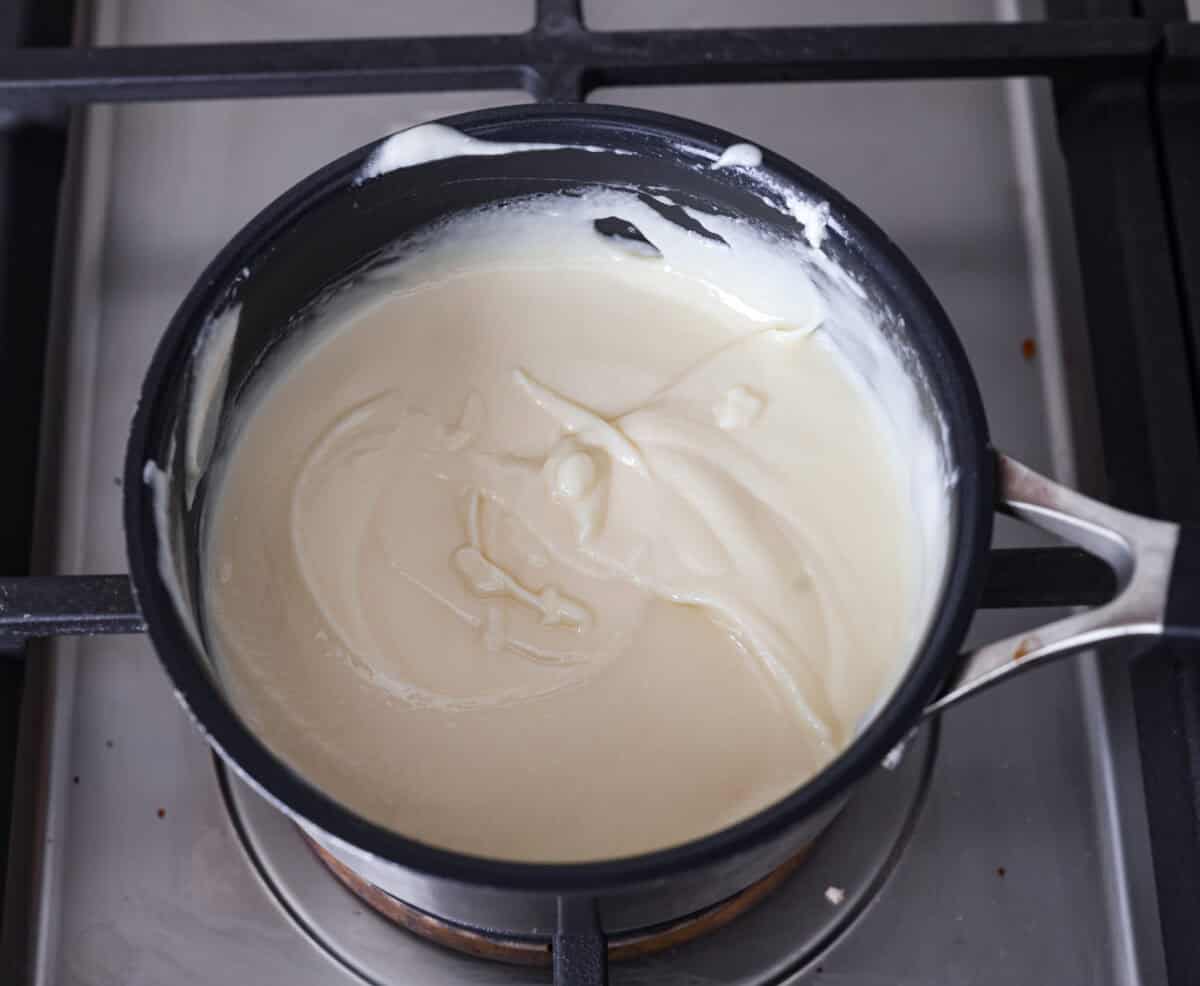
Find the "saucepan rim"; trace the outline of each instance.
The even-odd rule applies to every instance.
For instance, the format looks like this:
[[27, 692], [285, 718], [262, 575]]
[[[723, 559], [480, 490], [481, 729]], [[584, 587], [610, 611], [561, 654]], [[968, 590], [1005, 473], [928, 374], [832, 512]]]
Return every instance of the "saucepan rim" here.
[[[308, 782], [267, 747], [240, 718], [211, 677], [203, 655], [178, 614], [158, 567], [159, 541], [152, 491], [143, 480], [145, 464], [164, 449], [196, 338], [244, 266], [302, 212], [350, 187], [379, 140], [348, 153], [290, 188], [254, 218], [218, 253], [180, 306], [161, 339], [144, 380], [127, 447], [124, 486], [125, 532], [132, 582], [152, 642], [182, 701], [213, 746], [248, 780], [275, 803], [333, 837], [383, 861], [433, 877], [501, 890], [561, 894], [600, 894], [627, 889], [737, 857], [792, 829], [843, 794], [906, 736], [959, 661], [959, 650], [977, 605], [990, 541], [994, 507], [994, 455], [975, 378], [951, 322], [921, 275], [879, 227], [847, 199], [798, 165], [764, 148], [763, 167], [807, 195], [829, 202], [832, 217], [847, 231], [870, 269], [902, 303], [900, 308], [944, 417], [958, 481], [948, 493], [956, 502], [944, 582], [924, 638], [910, 664], [874, 717], [846, 748], [812, 778], [782, 800], [718, 832], [675, 846], [632, 857], [575, 863], [520, 862], [474, 856], [425, 844], [364, 818]], [[646, 139], [695, 145], [717, 152], [743, 139], [714, 127], [673, 116], [621, 107], [588, 104], [573, 106], [520, 105], [469, 112], [439, 121], [477, 138], [511, 141], [548, 142], [547, 132], [573, 131], [577, 143], [632, 150]]]

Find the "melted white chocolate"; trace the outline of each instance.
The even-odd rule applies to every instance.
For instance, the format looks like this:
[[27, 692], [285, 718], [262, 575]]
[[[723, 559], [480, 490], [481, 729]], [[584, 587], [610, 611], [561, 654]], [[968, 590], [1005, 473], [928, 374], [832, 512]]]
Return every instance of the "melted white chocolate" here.
[[836, 348], [841, 312], [810, 285], [792, 256], [788, 291], [734, 276], [736, 249], [768, 248], [750, 229], [723, 228], [724, 245], [657, 221], [629, 196], [618, 202], [662, 254], [633, 253], [591, 228], [615, 204], [611, 197], [537, 201], [521, 213], [484, 215], [438, 231], [367, 285], [347, 292], [254, 404], [227, 456], [208, 534], [208, 625], [236, 704], [269, 744], [324, 789], [364, 815], [420, 840], [466, 852], [522, 860], [581, 860], [634, 854], [709, 834], [794, 790], [846, 744], [907, 661], [923, 615], [930, 548], [909, 491], [914, 481], [880, 403]]

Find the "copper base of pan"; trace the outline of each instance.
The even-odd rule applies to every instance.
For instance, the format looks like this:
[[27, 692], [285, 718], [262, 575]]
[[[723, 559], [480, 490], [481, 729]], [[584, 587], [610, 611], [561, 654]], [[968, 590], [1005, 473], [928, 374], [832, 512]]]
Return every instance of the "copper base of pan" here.
[[[548, 965], [551, 959], [550, 943], [494, 935], [455, 924], [422, 911], [368, 883], [306, 836], [307, 842], [317, 857], [343, 885], [379, 914], [396, 924], [434, 943], [475, 957], [521, 965]], [[617, 961], [642, 957], [684, 944], [723, 927], [764, 899], [793, 873], [806, 858], [810, 847], [806, 847], [778, 868], [734, 896], [699, 912], [669, 923], [641, 931], [624, 933], [608, 940], [609, 960]]]

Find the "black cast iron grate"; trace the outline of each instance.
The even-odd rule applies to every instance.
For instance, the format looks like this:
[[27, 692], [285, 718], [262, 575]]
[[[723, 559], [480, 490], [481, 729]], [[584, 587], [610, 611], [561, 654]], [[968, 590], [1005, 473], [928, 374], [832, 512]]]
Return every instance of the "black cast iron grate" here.
[[[0, 479], [0, 655], [26, 656], [28, 638], [59, 634], [139, 632], [143, 627], [125, 576], [30, 576], [37, 441], [44, 406], [54, 407], [42, 384], [50, 300], [51, 237], [40, 243], [41, 276], [29, 276], [30, 255], [7, 248], [21, 232], [12, 221], [33, 203], [52, 222], [65, 145], [66, 109], [93, 103], [452, 90], [521, 89], [544, 101], [579, 101], [600, 86], [1041, 76], [1052, 82], [1058, 127], [1074, 204], [1103, 469], [1104, 495], [1122, 507], [1179, 521], [1200, 521], [1200, 24], [1187, 24], [1184, 0], [1048, 0], [1049, 19], [1035, 22], [597, 32], [586, 27], [579, 0], [536, 0], [535, 27], [521, 34], [104, 48], [64, 48], [65, 33], [28, 30], [36, 2], [0, 14], [0, 420], [14, 450]], [[1200, 677], [1196, 655], [1157, 646], [1158, 659], [1144, 662], [1134, 679], [1165, 948], [1172, 982], [1200, 982], [1200, 939], [1191, 932], [1191, 916], [1200, 912]], [[1102, 564], [1073, 548], [994, 551], [983, 605], [992, 607], [1095, 604], [1112, 592], [1113, 577]], [[46, 158], [35, 175], [20, 165], [33, 154]]]

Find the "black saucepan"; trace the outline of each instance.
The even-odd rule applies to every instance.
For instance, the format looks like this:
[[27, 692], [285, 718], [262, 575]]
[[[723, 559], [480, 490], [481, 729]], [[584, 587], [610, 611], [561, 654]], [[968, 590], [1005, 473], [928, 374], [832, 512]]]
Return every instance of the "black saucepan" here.
[[[846, 749], [815, 777], [775, 805], [716, 834], [644, 856], [574, 865], [514, 863], [468, 856], [425, 845], [366, 820], [315, 787], [270, 751], [232, 708], [203, 641], [199, 547], [208, 480], [189, 463], [190, 451], [219, 435], [272, 348], [305, 321], [305, 312], [402, 237], [454, 213], [537, 193], [605, 186], [650, 190], [696, 210], [743, 216], [786, 238], [804, 235], [800, 222], [773, 206], [735, 170], [708, 168], [709, 161], [739, 138], [694, 122], [621, 108], [522, 106], [468, 114], [442, 121], [478, 139], [576, 145], [557, 150], [437, 159], [361, 181], [358, 176], [376, 144], [353, 151], [292, 188], [250, 222], [217, 256], [181, 305], [153, 357], [132, 427], [125, 471], [125, 525], [133, 586], [153, 643], [186, 706], [213, 745], [234, 768], [341, 860], [382, 889], [448, 921], [553, 942], [557, 982], [603, 982], [603, 935], [666, 922], [726, 898], [778, 866], [814, 837], [852, 789], [927, 713], [1014, 669], [1124, 633], [1200, 635], [1200, 538], [1169, 524], [1126, 515], [1057, 486], [993, 451], [974, 378], [954, 329], [927, 284], [894, 244], [859, 210], [806, 171], [767, 151], [762, 164], [778, 187], [829, 204], [832, 221], [823, 248], [890, 317], [881, 329], [913, 371], [924, 413], [942, 420], [940, 455], [959, 480], [948, 492], [951, 547], [939, 598], [921, 644], [891, 696]], [[978, 602], [997, 507], [1066, 535], [1105, 559], [1115, 570], [1120, 593], [1107, 605], [964, 657], [959, 650]], [[200, 372], [215, 319], [236, 303], [241, 309], [222, 393], [208, 407]], [[580, 151], [579, 144], [626, 153]]]

